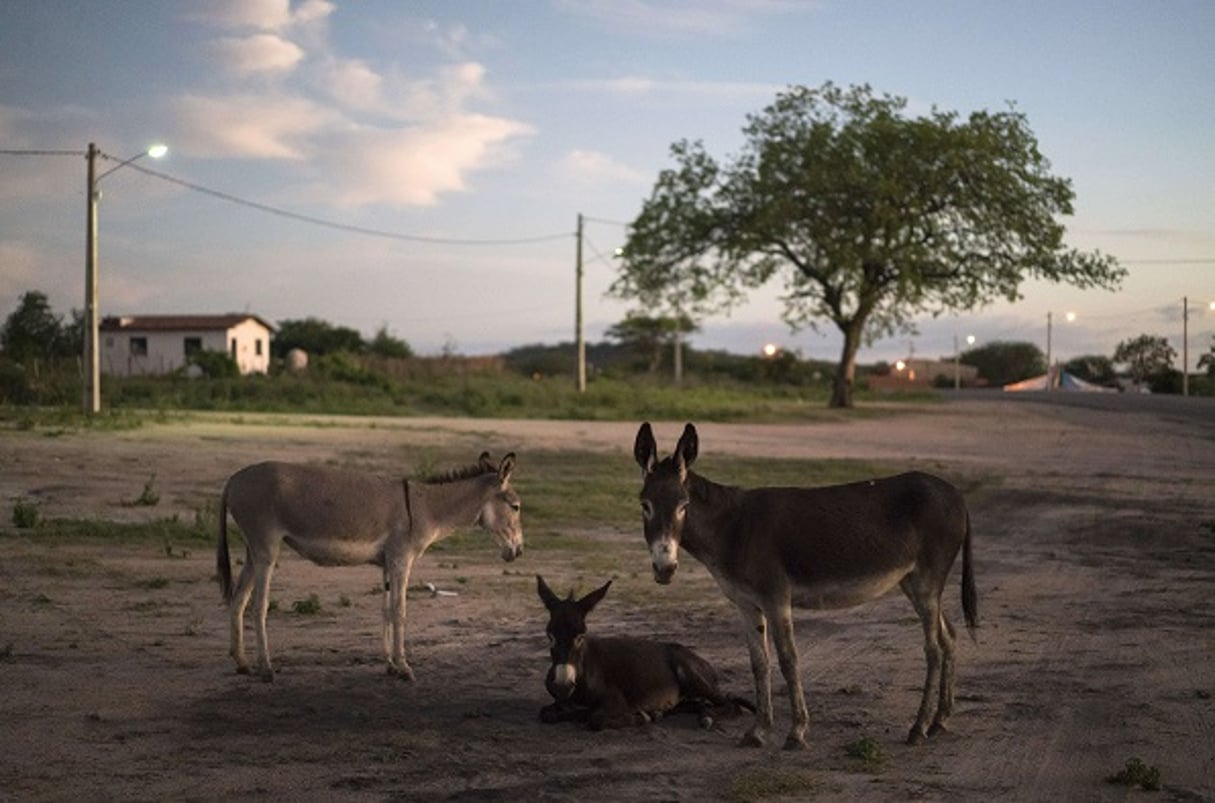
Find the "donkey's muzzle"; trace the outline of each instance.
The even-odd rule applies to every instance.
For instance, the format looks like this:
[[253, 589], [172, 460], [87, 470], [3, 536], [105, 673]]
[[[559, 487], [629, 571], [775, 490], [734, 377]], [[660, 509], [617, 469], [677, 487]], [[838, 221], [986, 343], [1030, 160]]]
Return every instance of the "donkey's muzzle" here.
[[523, 552], [523, 544], [515, 545], [508, 544], [502, 547], [501, 554], [502, 559], [507, 562], [511, 562], [517, 558], [522, 556]]
[[678, 565], [675, 562], [670, 564], [666, 564], [660, 567], [658, 564], [652, 564], [653, 568], [654, 579], [657, 583], [665, 585], [670, 583]]

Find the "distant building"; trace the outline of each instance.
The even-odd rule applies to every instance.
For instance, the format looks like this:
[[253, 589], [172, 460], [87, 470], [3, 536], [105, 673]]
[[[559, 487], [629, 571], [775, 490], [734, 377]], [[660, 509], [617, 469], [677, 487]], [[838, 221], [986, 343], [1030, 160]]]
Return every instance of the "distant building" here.
[[241, 374], [267, 373], [270, 365], [270, 340], [275, 328], [257, 315], [246, 314], [225, 314], [221, 315], [161, 315], [105, 317], [99, 325], [100, 371], [116, 376], [161, 375], [171, 373], [187, 365], [191, 356], [198, 351], [216, 351], [229, 353], [236, 362]]
[[870, 388], [876, 390], [890, 390], [938, 387], [954, 387], [955, 381], [962, 387], [974, 387], [986, 384], [978, 375], [978, 369], [974, 366], [954, 362], [950, 359], [935, 360], [916, 358], [908, 358], [893, 365], [887, 375], [872, 375], [867, 378]]

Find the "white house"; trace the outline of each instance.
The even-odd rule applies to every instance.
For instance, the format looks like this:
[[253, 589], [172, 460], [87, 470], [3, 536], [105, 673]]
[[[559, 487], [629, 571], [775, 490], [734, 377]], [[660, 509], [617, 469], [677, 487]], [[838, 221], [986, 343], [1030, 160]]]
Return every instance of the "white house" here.
[[111, 375], [120, 376], [168, 374], [187, 365], [189, 357], [199, 351], [227, 352], [235, 359], [241, 374], [267, 373], [270, 362], [270, 338], [275, 328], [257, 315], [243, 314], [218, 315], [165, 315], [105, 317], [99, 326], [100, 371]]

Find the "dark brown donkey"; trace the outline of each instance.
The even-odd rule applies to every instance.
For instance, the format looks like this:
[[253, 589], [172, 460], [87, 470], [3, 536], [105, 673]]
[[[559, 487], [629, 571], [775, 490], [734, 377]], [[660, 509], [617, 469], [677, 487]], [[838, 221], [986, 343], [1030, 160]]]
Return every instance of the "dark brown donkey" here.
[[540, 719], [546, 723], [586, 719], [591, 729], [616, 728], [649, 722], [673, 711], [690, 710], [698, 713], [701, 726], [712, 727], [714, 714], [735, 714], [741, 708], [756, 710], [749, 702], [723, 693], [718, 686], [716, 672], [708, 662], [683, 645], [625, 637], [590, 637], [586, 632], [585, 616], [603, 599], [611, 583], [606, 584], [576, 601], [571, 593], [566, 599], [560, 599], [538, 575], [538, 594], [551, 615], [547, 627], [552, 663], [546, 678], [546, 688], [556, 701], [540, 710]]
[[689, 470], [699, 451], [696, 427], [687, 424], [671, 457], [659, 461], [651, 424], [643, 423], [635, 441], [635, 457], [643, 471], [641, 502], [645, 538], [650, 548], [656, 582], [668, 584], [677, 567], [681, 544], [711, 572], [718, 584], [742, 614], [756, 689], [757, 715], [742, 744], [762, 745], [773, 723], [770, 683], [769, 627], [789, 693], [793, 719], [785, 748], [804, 746], [808, 720], [793, 631], [792, 607], [819, 609], [851, 607], [877, 598], [898, 585], [911, 601], [923, 626], [927, 671], [921, 705], [907, 742], [916, 743], [944, 729], [952, 709], [955, 661], [955, 631], [942, 609], [941, 595], [958, 551], [962, 551], [962, 606], [972, 637], [977, 623], [977, 601], [971, 555], [971, 531], [968, 511], [958, 490], [940, 478], [919, 472], [823, 488], [738, 488], [717, 484]]

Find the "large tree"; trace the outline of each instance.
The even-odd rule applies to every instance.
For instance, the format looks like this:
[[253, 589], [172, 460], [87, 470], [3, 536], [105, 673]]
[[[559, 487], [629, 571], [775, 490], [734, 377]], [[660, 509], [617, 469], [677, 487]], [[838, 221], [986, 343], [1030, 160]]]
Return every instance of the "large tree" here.
[[1126, 364], [1132, 379], [1136, 384], [1141, 384], [1149, 380], [1161, 377], [1170, 370], [1178, 353], [1169, 344], [1166, 338], [1145, 334], [1122, 341], [1117, 345], [1113, 357], [1115, 363]]
[[78, 314], [73, 313], [73, 323], [65, 326], [61, 317], [54, 314], [45, 292], [32, 290], [22, 294], [17, 307], [7, 318], [0, 330], [0, 351], [16, 362], [23, 363], [30, 360], [79, 355], [80, 350]]
[[924, 116], [907, 117], [905, 98], [874, 95], [868, 85], [843, 89], [828, 83], [820, 88], [790, 87], [760, 114], [748, 116], [742, 151], [723, 167], [707, 154], [701, 143], [677, 142], [671, 150], [678, 167], [663, 171], [633, 225], [623, 254], [621, 287], [636, 287], [638, 299], [658, 299], [668, 276], [676, 298], [710, 299], [725, 305], [775, 276], [784, 283], [784, 319], [794, 329], [831, 321], [844, 336], [830, 406], [851, 406], [858, 347], [879, 337], [912, 330], [915, 316], [975, 308], [1002, 298], [1016, 301], [1022, 281], [1040, 279], [1088, 287], [1116, 288], [1125, 272], [1112, 258], [1065, 247], [1060, 217], [1073, 214], [1071, 181], [1052, 174], [1023, 113], [974, 111], [968, 118], [934, 109]]

